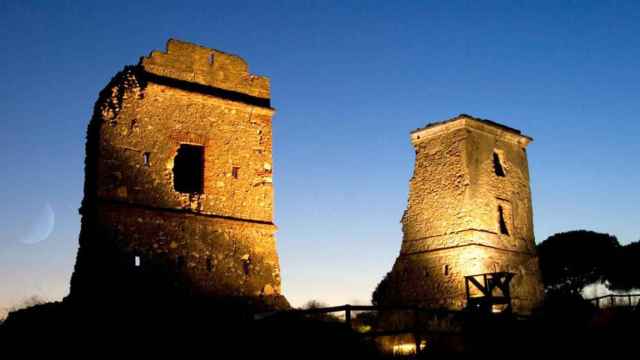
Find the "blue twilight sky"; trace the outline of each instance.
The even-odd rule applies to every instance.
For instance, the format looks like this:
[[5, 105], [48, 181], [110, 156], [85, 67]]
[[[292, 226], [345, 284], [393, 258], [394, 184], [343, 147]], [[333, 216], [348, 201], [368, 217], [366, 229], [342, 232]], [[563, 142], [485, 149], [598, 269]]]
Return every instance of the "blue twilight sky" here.
[[[536, 241], [556, 232], [584, 228], [616, 234], [622, 243], [639, 240], [640, 167], [638, 163], [640, 122], [640, 1], [452, 1], [306, 2], [184, 1], [169, 3], [62, 1], [37, 2], [0, 0], [0, 67], [3, 77], [0, 86], [0, 175], [0, 309], [33, 294], [57, 300], [66, 294], [75, 258], [79, 228], [78, 209], [82, 195], [85, 129], [98, 93], [118, 70], [154, 49], [164, 49], [167, 38], [174, 37], [240, 55], [248, 61], [252, 72], [271, 77], [273, 104], [278, 110], [274, 122], [274, 149], [276, 213], [284, 292], [295, 306], [314, 298], [328, 303], [367, 302], [376, 283], [391, 267], [401, 245], [400, 217], [405, 208], [414, 155], [407, 135], [415, 128], [462, 113], [488, 118], [519, 129], [536, 139], [529, 147]], [[45, 240], [52, 214], [55, 219], [52, 233]]]

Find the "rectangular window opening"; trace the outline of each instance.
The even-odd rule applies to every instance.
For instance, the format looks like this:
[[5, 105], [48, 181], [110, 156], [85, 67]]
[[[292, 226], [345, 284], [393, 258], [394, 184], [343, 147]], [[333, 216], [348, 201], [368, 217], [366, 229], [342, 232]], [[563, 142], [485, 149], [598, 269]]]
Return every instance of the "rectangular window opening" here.
[[135, 257], [134, 255], [134, 266], [136, 267], [140, 267], [141, 265], [141, 260], [140, 256], [136, 255]]
[[233, 167], [232, 168], [232, 176], [234, 179], [238, 179], [239, 174], [239, 170], [240, 168], [236, 166], [235, 166]]
[[199, 145], [181, 144], [174, 159], [173, 176], [175, 190], [182, 193], [199, 194], [203, 193], [204, 187], [204, 147]]

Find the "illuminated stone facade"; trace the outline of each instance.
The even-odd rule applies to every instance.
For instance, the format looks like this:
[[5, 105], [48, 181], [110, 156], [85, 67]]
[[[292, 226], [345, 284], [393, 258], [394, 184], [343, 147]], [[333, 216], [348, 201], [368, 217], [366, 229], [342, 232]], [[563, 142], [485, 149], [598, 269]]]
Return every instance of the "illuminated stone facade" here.
[[171, 39], [165, 52], [154, 51], [135, 66], [129, 66], [115, 76], [101, 93], [88, 129], [85, 170], [85, 195], [81, 209], [82, 221], [79, 250], [71, 288], [71, 297], [103, 296], [136, 278], [160, 282], [165, 291], [169, 282], [188, 294], [208, 297], [238, 297], [256, 300], [278, 307], [287, 307], [286, 301], [281, 294], [280, 273], [273, 220], [272, 118], [274, 111], [270, 106], [270, 84], [268, 78], [251, 74], [245, 61], [237, 56]]
[[540, 303], [543, 295], [534, 240], [531, 198], [526, 148], [532, 139], [511, 128], [486, 120], [461, 115], [453, 119], [428, 125], [411, 133], [411, 140], [416, 152], [415, 169], [411, 179], [408, 206], [402, 218], [404, 236], [400, 253], [390, 277], [390, 296], [401, 303], [455, 309], [462, 309], [466, 303], [464, 276], [505, 270], [516, 274], [511, 283], [514, 312], [527, 313]]

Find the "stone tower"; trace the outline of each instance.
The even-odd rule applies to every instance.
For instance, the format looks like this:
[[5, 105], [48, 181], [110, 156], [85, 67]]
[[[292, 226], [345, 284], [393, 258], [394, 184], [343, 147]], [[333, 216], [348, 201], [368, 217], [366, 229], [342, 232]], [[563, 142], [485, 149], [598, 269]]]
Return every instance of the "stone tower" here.
[[246, 62], [238, 56], [175, 40], [169, 40], [166, 52], [155, 51], [117, 74], [100, 94], [87, 132], [84, 199], [80, 211], [82, 218], [79, 250], [71, 285], [71, 298], [98, 297], [142, 289], [204, 297], [241, 298], [275, 307], [288, 306], [281, 292], [279, 263], [274, 235], [276, 228], [273, 221], [272, 146], [272, 117], [275, 111], [270, 105], [270, 84], [268, 78], [250, 73]]
[[402, 218], [404, 236], [400, 252], [390, 277], [394, 290], [391, 296], [405, 304], [454, 309], [464, 308], [466, 301], [464, 276], [503, 271], [515, 273], [511, 285], [514, 312], [527, 313], [541, 301], [543, 295], [533, 233], [532, 210], [526, 147], [533, 140], [519, 131], [491, 121], [461, 115], [452, 119], [428, 125], [411, 133], [411, 140], [416, 152], [415, 168], [410, 184], [408, 206]]

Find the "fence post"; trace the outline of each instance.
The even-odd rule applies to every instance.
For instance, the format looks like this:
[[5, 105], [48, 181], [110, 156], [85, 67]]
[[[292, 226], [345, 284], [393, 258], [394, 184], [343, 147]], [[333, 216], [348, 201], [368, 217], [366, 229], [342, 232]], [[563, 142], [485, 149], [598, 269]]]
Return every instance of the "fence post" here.
[[351, 307], [349, 304], [345, 305], [345, 322], [348, 328], [348, 329], [352, 330], [351, 308]]
[[420, 345], [419, 324], [419, 311], [417, 307], [416, 306], [413, 310], [414, 322], [414, 337], [416, 353], [417, 355], [420, 351]]

